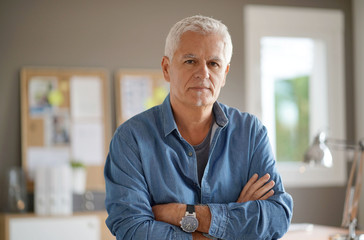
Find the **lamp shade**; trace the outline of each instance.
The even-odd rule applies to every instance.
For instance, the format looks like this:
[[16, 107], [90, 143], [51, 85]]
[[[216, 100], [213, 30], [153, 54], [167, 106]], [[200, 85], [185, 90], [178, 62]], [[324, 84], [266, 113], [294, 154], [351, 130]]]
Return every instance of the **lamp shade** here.
[[326, 135], [324, 132], [320, 132], [315, 138], [312, 144], [306, 151], [304, 155], [304, 162], [310, 165], [317, 165], [327, 167], [332, 167], [333, 163], [333, 160], [332, 155], [329, 149], [326, 144]]

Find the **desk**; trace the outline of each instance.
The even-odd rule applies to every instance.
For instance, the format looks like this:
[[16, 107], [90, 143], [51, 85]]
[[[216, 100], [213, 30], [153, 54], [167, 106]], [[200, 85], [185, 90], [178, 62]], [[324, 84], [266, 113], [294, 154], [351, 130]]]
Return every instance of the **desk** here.
[[[329, 237], [336, 234], [347, 234], [349, 229], [333, 227], [317, 225], [307, 224], [293, 224], [289, 231], [285, 234], [281, 240], [327, 240], [331, 239]], [[362, 233], [364, 232], [359, 232], [356, 234]]]

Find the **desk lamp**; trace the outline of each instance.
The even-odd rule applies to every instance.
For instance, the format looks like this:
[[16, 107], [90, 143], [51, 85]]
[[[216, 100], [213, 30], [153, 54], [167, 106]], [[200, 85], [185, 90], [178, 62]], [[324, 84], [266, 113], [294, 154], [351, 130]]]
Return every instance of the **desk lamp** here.
[[[304, 155], [304, 162], [312, 166], [317, 166], [332, 167], [333, 163], [333, 160], [331, 152], [328, 146], [343, 150], [351, 149], [355, 150], [354, 159], [351, 167], [350, 174], [347, 185], [345, 203], [342, 224], [343, 227], [349, 227], [349, 235], [342, 234], [338, 234], [330, 237], [330, 240], [364, 240], [364, 234], [356, 235], [357, 215], [362, 181], [362, 177], [364, 161], [364, 140], [359, 141], [359, 146], [349, 144], [343, 140], [333, 139], [327, 138], [325, 132], [320, 132], [314, 139], [313, 143], [307, 150]], [[354, 184], [354, 177], [356, 178]]]

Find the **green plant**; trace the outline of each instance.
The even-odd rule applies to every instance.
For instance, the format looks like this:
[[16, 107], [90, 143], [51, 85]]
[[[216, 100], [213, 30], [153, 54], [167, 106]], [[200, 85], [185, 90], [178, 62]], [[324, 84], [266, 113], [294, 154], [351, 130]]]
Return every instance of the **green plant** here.
[[71, 163], [71, 167], [74, 168], [85, 168], [86, 167], [82, 162], [74, 160], [73, 160], [69, 163]]

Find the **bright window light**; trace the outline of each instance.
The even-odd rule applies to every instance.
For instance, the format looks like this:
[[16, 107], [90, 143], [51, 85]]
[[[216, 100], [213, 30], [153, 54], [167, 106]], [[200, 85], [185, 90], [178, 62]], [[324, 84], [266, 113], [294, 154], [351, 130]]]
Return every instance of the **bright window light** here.
[[262, 120], [267, 127], [274, 153], [278, 161], [290, 161], [301, 162], [305, 150], [309, 144], [309, 88], [311, 76], [313, 75], [314, 40], [307, 38], [269, 37], [263, 37], [261, 40], [261, 62], [262, 100]]

